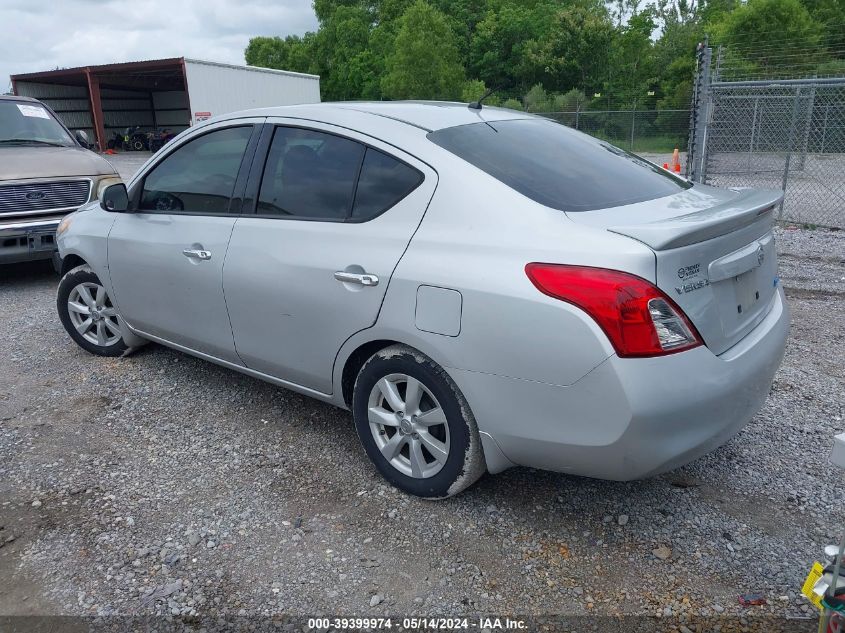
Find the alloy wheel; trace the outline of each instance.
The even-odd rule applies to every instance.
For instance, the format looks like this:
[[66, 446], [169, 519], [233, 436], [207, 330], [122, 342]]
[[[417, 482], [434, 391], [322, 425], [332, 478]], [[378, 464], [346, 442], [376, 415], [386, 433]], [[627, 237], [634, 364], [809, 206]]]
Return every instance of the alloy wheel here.
[[68, 313], [72, 324], [80, 335], [89, 342], [100, 347], [108, 347], [118, 342], [122, 336], [118, 322], [116, 310], [103, 286], [92, 282], [83, 282], [74, 287], [69, 294], [67, 303]]
[[450, 444], [449, 429], [445, 413], [431, 391], [419, 380], [409, 375], [398, 373], [383, 377], [372, 387], [368, 402], [368, 422], [376, 445], [384, 457], [395, 469], [408, 476], [419, 479], [433, 477], [443, 468], [449, 456]]

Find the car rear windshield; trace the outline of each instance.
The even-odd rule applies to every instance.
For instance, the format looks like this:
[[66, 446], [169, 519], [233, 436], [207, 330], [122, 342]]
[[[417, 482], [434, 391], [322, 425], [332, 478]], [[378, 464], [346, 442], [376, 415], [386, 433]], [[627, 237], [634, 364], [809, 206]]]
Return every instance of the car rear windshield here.
[[551, 121], [540, 119], [522, 119], [468, 124], [432, 132], [427, 136], [430, 140], [484, 171], [520, 193], [541, 204], [564, 211], [587, 211], [641, 202], [678, 193], [692, 185], [649, 162], [614, 146]]

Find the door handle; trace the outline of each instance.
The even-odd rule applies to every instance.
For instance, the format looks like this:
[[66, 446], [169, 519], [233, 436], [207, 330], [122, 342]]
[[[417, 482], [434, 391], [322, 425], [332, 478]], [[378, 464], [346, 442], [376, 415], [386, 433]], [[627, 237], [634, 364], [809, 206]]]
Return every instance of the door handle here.
[[207, 250], [197, 249], [185, 249], [182, 254], [189, 258], [203, 260], [210, 260], [212, 256], [211, 252]]
[[379, 278], [375, 275], [367, 273], [355, 273], [343, 271], [338, 271], [334, 273], [334, 278], [339, 281], [346, 283], [358, 284], [365, 286], [376, 286], [379, 282]]

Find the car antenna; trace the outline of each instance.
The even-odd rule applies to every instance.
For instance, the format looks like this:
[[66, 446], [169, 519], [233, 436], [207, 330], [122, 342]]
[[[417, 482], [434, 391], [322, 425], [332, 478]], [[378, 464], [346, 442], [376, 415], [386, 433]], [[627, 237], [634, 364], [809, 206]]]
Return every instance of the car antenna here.
[[498, 89], [494, 87], [488, 90], [481, 98], [474, 102], [469, 103], [467, 107], [474, 110], [482, 110], [482, 102], [494, 93]]

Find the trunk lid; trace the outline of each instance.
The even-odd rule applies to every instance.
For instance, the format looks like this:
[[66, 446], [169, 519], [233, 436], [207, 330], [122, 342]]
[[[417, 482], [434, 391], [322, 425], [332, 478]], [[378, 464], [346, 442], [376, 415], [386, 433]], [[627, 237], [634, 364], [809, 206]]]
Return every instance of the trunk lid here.
[[721, 354], [738, 342], [762, 321], [773, 305], [777, 284], [777, 258], [772, 230], [776, 207], [782, 196], [781, 192], [766, 190], [724, 190], [699, 184], [678, 194], [640, 203], [596, 211], [570, 212], [566, 215], [575, 222], [600, 228], [638, 240], [655, 252], [655, 284], [678, 304], [698, 330], [707, 346], [715, 354]]

